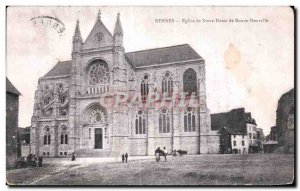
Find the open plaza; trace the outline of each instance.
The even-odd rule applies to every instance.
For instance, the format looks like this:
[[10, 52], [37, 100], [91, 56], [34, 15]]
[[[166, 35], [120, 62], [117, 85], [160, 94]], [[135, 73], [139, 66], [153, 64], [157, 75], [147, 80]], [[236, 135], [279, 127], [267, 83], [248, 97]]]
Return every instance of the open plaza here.
[[11, 170], [7, 170], [7, 183], [11, 185], [112, 185], [208, 185], [282, 185], [291, 184], [294, 179], [294, 154], [259, 154], [237, 155], [222, 155], [216, 154], [214, 155], [186, 155], [174, 157], [168, 156], [166, 161], [162, 157], [160, 162], [156, 162], [154, 156], [129, 157], [128, 163], [122, 163], [120, 158], [77, 158], [74, 162], [66, 158], [49, 158], [45, 159], [43, 167], [28, 168]]

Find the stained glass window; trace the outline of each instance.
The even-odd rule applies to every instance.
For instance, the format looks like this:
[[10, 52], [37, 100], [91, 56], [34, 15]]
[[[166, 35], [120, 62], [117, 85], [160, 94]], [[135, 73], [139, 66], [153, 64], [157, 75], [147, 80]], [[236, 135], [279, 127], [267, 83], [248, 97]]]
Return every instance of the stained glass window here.
[[185, 132], [189, 132], [196, 131], [196, 113], [194, 109], [192, 108], [187, 108], [185, 112], [184, 113], [184, 130]]
[[162, 109], [161, 110], [159, 116], [159, 133], [170, 133], [170, 115], [168, 109], [164, 108]]
[[146, 120], [145, 115], [143, 111], [144, 110], [138, 110], [137, 114], [136, 112], [135, 126], [135, 130], [136, 134], [146, 134]]
[[169, 96], [172, 96], [173, 88], [173, 83], [172, 74], [170, 72], [166, 72], [163, 77], [162, 82], [162, 93], [168, 93], [165, 95]]
[[183, 79], [183, 88], [184, 92], [188, 92], [190, 95], [192, 92], [196, 92], [194, 93], [197, 94], [197, 75], [195, 71], [192, 69], [190, 68], [184, 72]]
[[90, 80], [89, 78], [90, 84], [94, 85], [103, 84], [108, 84], [109, 82], [109, 69], [107, 65], [104, 61], [97, 60], [96, 59], [90, 68], [89, 73]]

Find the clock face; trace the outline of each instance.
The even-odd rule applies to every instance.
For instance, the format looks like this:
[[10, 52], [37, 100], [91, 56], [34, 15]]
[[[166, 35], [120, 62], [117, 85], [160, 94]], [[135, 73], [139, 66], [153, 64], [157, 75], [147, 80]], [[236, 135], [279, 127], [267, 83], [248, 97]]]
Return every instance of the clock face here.
[[103, 37], [103, 34], [101, 33], [97, 33], [95, 36], [95, 40], [99, 42], [102, 41]]

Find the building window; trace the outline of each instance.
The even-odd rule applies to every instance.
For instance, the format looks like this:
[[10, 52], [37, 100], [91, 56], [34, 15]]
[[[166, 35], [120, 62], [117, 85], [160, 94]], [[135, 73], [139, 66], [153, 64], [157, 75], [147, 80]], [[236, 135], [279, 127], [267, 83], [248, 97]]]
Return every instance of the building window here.
[[63, 152], [60, 152], [60, 155], [63, 155]]
[[252, 139], [252, 135], [253, 134], [249, 133], [249, 139]]
[[62, 125], [61, 130], [61, 144], [68, 144], [68, 136], [67, 127], [64, 125]]
[[245, 146], [244, 140], [242, 140], [242, 146]]
[[166, 72], [163, 77], [162, 80], [162, 93], [167, 96], [169, 97], [172, 96], [173, 90], [173, 83], [172, 74], [170, 72]]
[[50, 154], [48, 151], [47, 153], [48, 157]]
[[256, 133], [253, 133], [253, 139], [256, 139], [257, 137]]
[[236, 135], [234, 135], [234, 138], [236, 138]]
[[148, 74], [144, 74], [144, 75], [141, 82], [141, 95], [143, 100], [147, 100], [146, 99], [149, 93], [149, 84], [150, 76]]
[[169, 133], [170, 131], [170, 117], [168, 109], [164, 108], [162, 109], [161, 110], [159, 116], [159, 133]]
[[67, 152], [64, 152], [64, 155], [67, 155]]
[[196, 114], [194, 109], [192, 108], [187, 108], [187, 109], [184, 113], [184, 130], [185, 132], [189, 132], [196, 131]]
[[89, 128], [89, 139], [91, 139], [91, 128]]
[[105, 109], [99, 104], [95, 104], [91, 106], [90, 105], [90, 109], [89, 107], [86, 113], [86, 119], [88, 124], [99, 124], [104, 123], [106, 122], [106, 118]]
[[197, 75], [195, 71], [192, 69], [190, 68], [184, 72], [183, 79], [183, 91], [189, 93], [189, 95], [194, 92], [196, 96], [197, 94]]
[[146, 119], [144, 113], [144, 111], [142, 110], [138, 110], [136, 114], [135, 121], [135, 130], [136, 134], [146, 134]]
[[233, 141], [233, 146], [236, 146], [236, 141]]
[[47, 126], [45, 127], [44, 136], [44, 145], [50, 145], [51, 143], [51, 139], [50, 130], [49, 126]]
[[44, 157], [46, 154], [44, 151], [43, 153]]
[[108, 85], [109, 83], [109, 74], [110, 76], [109, 69], [107, 63], [101, 60], [96, 60], [94, 61], [93, 61], [91, 66], [89, 70], [89, 81], [91, 85]]
[[242, 135], [242, 139], [244, 139], [244, 135]]

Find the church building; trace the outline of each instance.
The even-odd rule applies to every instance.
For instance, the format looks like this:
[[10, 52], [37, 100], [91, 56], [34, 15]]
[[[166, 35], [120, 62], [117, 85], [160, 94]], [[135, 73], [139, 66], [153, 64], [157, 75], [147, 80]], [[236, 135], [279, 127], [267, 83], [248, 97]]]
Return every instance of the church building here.
[[166, 147], [169, 152], [173, 150], [184, 150], [191, 154], [206, 154], [219, 152], [219, 137], [215, 131], [211, 131], [209, 115], [206, 102], [205, 73], [205, 61], [191, 46], [187, 44], [130, 52], [125, 52], [123, 41], [123, 32], [119, 13], [117, 17], [114, 32], [110, 32], [103, 23], [99, 12], [94, 26], [85, 41], [82, 39], [78, 20], [73, 38], [72, 60], [58, 62], [49, 72], [39, 79], [38, 85], [35, 95], [34, 109], [30, 133], [31, 141], [31, 153], [38, 156], [51, 157], [69, 157], [74, 152], [76, 156], [87, 157], [121, 156], [119, 155], [127, 152], [130, 156], [137, 155], [154, 155], [154, 149]]

